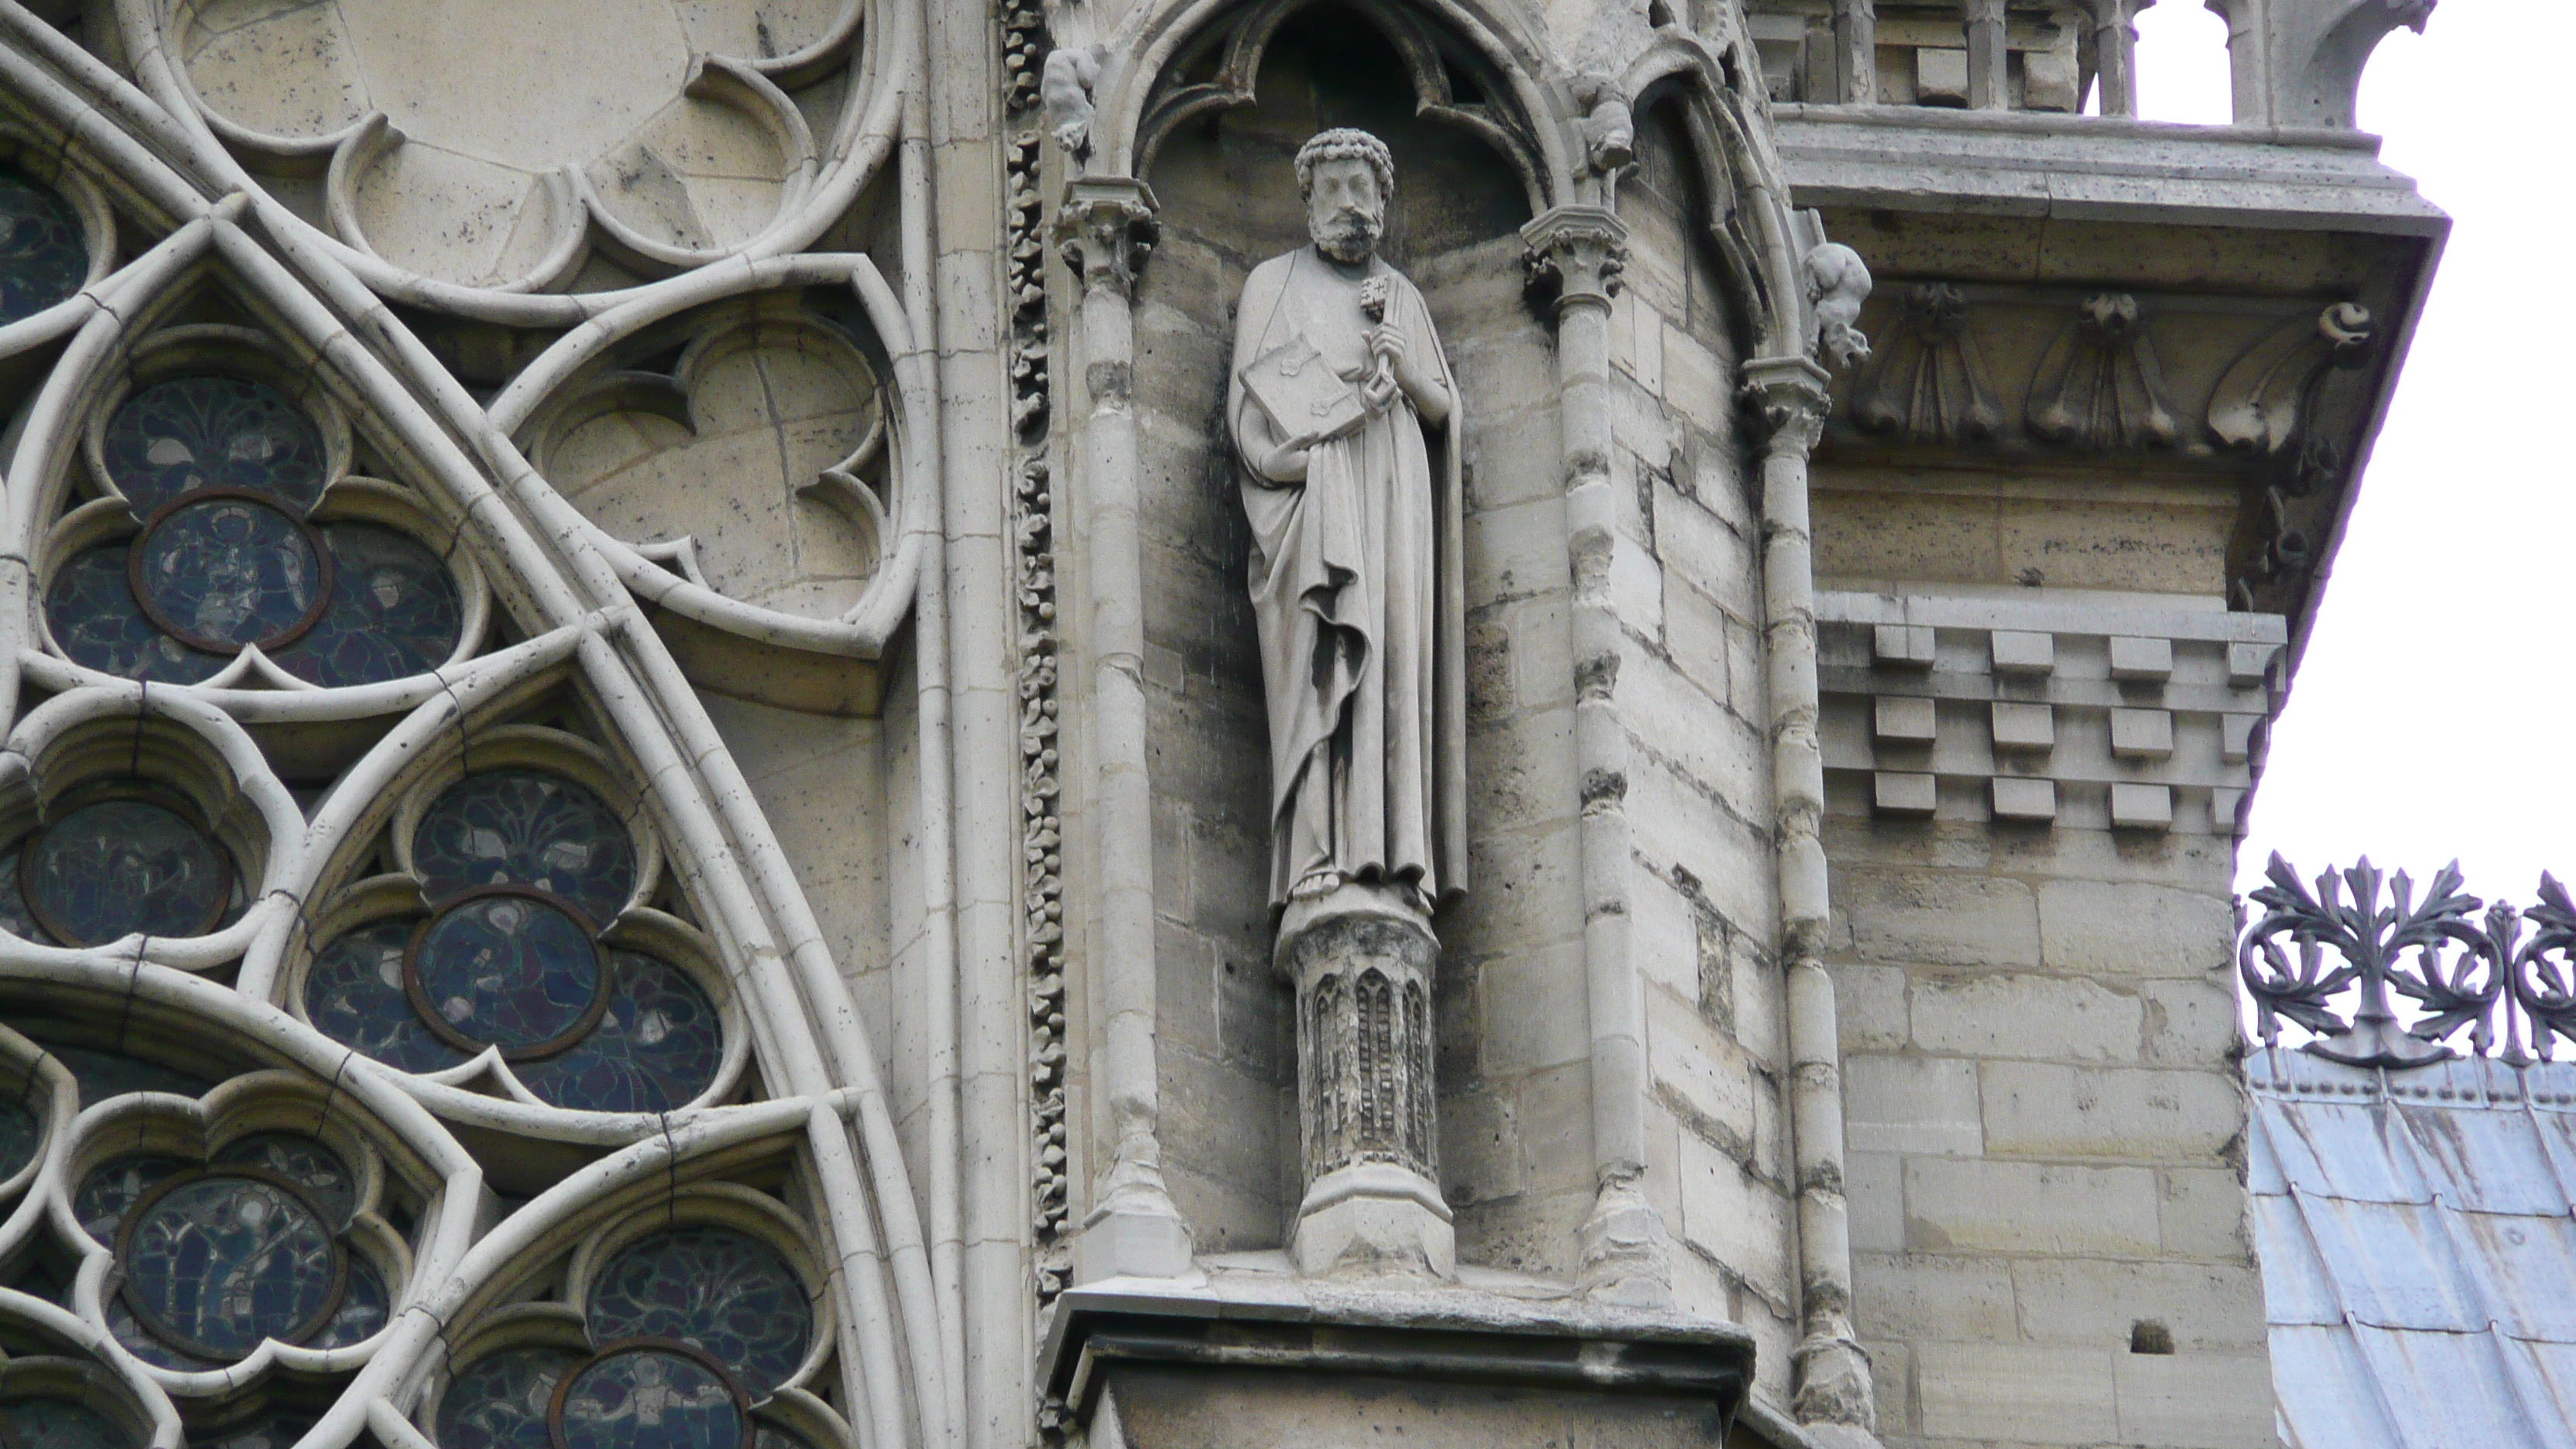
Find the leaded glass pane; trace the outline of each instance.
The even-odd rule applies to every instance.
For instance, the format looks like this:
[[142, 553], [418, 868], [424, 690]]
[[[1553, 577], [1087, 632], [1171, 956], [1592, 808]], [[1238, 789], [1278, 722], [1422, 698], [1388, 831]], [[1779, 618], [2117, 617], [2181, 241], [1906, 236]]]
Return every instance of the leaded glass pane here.
[[388, 1065], [412, 1072], [433, 1072], [465, 1061], [468, 1055], [431, 1032], [414, 1011], [406, 995], [404, 964], [416, 923], [398, 919], [363, 926], [333, 940], [318, 952], [304, 982], [306, 1012], [316, 1027], [334, 1039]]
[[265, 1338], [298, 1341], [324, 1323], [338, 1300], [343, 1266], [329, 1226], [311, 1203], [285, 1183], [234, 1171], [172, 1178], [135, 1207], [119, 1234], [118, 1257], [125, 1276], [124, 1298], [140, 1320], [182, 1350], [229, 1360], [247, 1353]]
[[120, 1293], [111, 1292], [106, 1304], [106, 1315], [112, 1337], [146, 1363], [180, 1371], [198, 1371], [222, 1366], [220, 1361], [190, 1355], [175, 1349], [144, 1327]]
[[301, 635], [321, 614], [329, 594], [330, 574], [322, 547], [300, 522], [255, 497], [238, 494], [201, 494], [156, 516], [129, 554], [132, 587], [147, 616], [162, 629], [194, 648], [232, 654], [245, 645], [280, 646]]
[[184, 1160], [159, 1154], [137, 1154], [114, 1159], [92, 1170], [74, 1195], [73, 1210], [86, 1232], [102, 1243], [113, 1243], [126, 1212], [157, 1184], [193, 1166]]
[[20, 852], [12, 851], [0, 856], [0, 927], [24, 940], [51, 943], [51, 939], [36, 922], [26, 907], [19, 883]]
[[381, 1274], [363, 1255], [352, 1252], [347, 1255], [347, 1274], [344, 1295], [332, 1318], [308, 1340], [314, 1348], [333, 1348], [361, 1342], [385, 1327], [389, 1310], [389, 1295]]
[[0, 1180], [13, 1176], [33, 1159], [41, 1140], [42, 1130], [37, 1117], [23, 1099], [14, 1101], [0, 1100]]
[[719, 1371], [691, 1357], [651, 1347], [638, 1347], [605, 1354], [577, 1371], [561, 1395], [560, 1442], [568, 1449], [738, 1449], [746, 1435], [742, 1405]]
[[543, 1051], [584, 1030], [602, 1005], [605, 971], [601, 954], [583, 923], [546, 901], [522, 892], [505, 890], [465, 896], [428, 923], [415, 940], [410, 961], [411, 1002], [451, 1044], [500, 1047], [505, 1051]]
[[547, 1449], [550, 1405], [562, 1377], [579, 1362], [577, 1355], [554, 1349], [516, 1349], [485, 1356], [461, 1372], [442, 1397], [435, 1424], [441, 1449]]
[[402, 534], [369, 525], [336, 524], [320, 530], [335, 567], [329, 604], [310, 632], [273, 655], [281, 667], [297, 677], [324, 686], [354, 685], [402, 678], [439, 667], [455, 650], [462, 633], [463, 607], [453, 576], [430, 550]]
[[128, 566], [129, 544], [121, 543], [86, 550], [57, 569], [46, 595], [46, 619], [56, 644], [76, 663], [124, 678], [182, 684], [198, 683], [216, 674], [227, 662], [223, 656], [189, 647], [163, 632], [146, 615], [131, 586]]
[[318, 1422], [309, 1416], [291, 1414], [268, 1414], [248, 1424], [191, 1436], [189, 1440], [190, 1449], [290, 1449]]
[[622, 911], [635, 885], [635, 850], [625, 825], [598, 795], [579, 784], [537, 770], [513, 768], [474, 773], [446, 789], [424, 814], [413, 840], [414, 861], [433, 900], [476, 886], [508, 883], [535, 887], [571, 901], [596, 924], [605, 926]]
[[66, 1400], [42, 1398], [15, 1401], [0, 1407], [0, 1418], [5, 1418], [9, 1441], [14, 1449], [125, 1449], [132, 1442], [129, 1436], [91, 1408]]
[[664, 1111], [695, 1099], [713, 1083], [722, 1058], [723, 1036], [717, 1012], [702, 990], [681, 969], [651, 957], [623, 951], [613, 953], [610, 1002], [596, 1028], [567, 1051], [551, 1059], [519, 1064], [519, 1076], [534, 1094], [553, 1105], [582, 1110], [626, 1112]]
[[149, 1091], [197, 1098], [212, 1088], [211, 1081], [121, 1053], [46, 1042], [47, 1050], [71, 1071], [80, 1090], [84, 1105], [92, 1105], [119, 1095]]
[[15, 323], [74, 296], [86, 281], [90, 261], [85, 233], [76, 213], [58, 193], [33, 181], [14, 167], [0, 168], [0, 324]]
[[151, 513], [182, 494], [203, 487], [238, 488], [277, 497], [301, 514], [317, 500], [325, 483], [323, 439], [313, 421], [274, 388], [241, 378], [191, 375], [143, 387], [119, 406], [104, 432], [104, 453], [109, 475], [138, 515]]
[[634, 1337], [674, 1338], [707, 1352], [736, 1375], [755, 1398], [764, 1398], [802, 1366], [809, 1342], [813, 1319], [803, 1284], [776, 1250], [742, 1233], [717, 1227], [688, 1227], [652, 1234], [625, 1248], [610, 1261], [590, 1294], [587, 1317], [594, 1340], [603, 1343]]
[[321, 1209], [334, 1232], [345, 1230], [356, 1209], [356, 1175], [328, 1148], [313, 1138], [285, 1132], [262, 1132], [237, 1139], [213, 1158], [218, 1165], [252, 1167], [295, 1183]]
[[171, 937], [199, 935], [214, 925], [231, 897], [231, 864], [214, 841], [171, 810], [144, 800], [104, 800], [76, 809], [45, 829], [24, 853], [21, 866], [23, 895], [40, 923], [57, 938], [75, 945], [99, 945], [136, 932]]

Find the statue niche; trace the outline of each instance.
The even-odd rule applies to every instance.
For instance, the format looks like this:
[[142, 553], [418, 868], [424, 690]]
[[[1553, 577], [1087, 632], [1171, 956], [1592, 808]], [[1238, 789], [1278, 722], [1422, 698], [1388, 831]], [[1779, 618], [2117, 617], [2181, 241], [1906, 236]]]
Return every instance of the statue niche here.
[[1453, 1271], [1454, 1235], [1432, 1173], [1428, 995], [1438, 959], [1430, 908], [1464, 887], [1462, 609], [1447, 559], [1459, 548], [1458, 390], [1420, 291], [1375, 252], [1395, 184], [1391, 153], [1373, 135], [1342, 127], [1307, 140], [1294, 162], [1312, 240], [1253, 269], [1238, 307], [1227, 419], [1243, 466], [1242, 500], [1254, 534], [1247, 575], [1257, 623], [1271, 748], [1270, 903], [1280, 914], [1276, 959], [1296, 987], [1305, 1192], [1291, 1251], [1307, 1272], [1346, 1263]]
[[[1322, 4], [1246, 9], [1242, 28], [1215, 27], [1173, 62], [1168, 111], [1222, 91], [1225, 98], [1139, 140], [1160, 235], [1136, 292], [1136, 365], [1159, 976], [1167, 983], [1158, 1053], [1166, 1177], [1202, 1253], [1304, 1245], [1310, 1266], [1377, 1252], [1359, 1237], [1320, 1255], [1315, 1216], [1356, 1165], [1396, 1200], [1393, 1266], [1440, 1272], [1452, 1258], [1432, 1060], [1444, 1044], [1474, 1049], [1474, 1034], [1435, 1029], [1442, 1012], [1474, 1011], [1474, 993], [1435, 980], [1506, 947], [1486, 892], [1461, 897], [1474, 830], [1523, 826], [1494, 812], [1471, 817], [1458, 790], [1474, 751], [1515, 748], [1478, 737], [1481, 695], [1461, 656], [1475, 643], [1475, 491], [1490, 477], [1512, 505], [1555, 488], [1554, 404], [1521, 383], [1553, 365], [1543, 325], [1523, 299], [1519, 226], [1531, 213], [1522, 169], [1484, 132], [1424, 106], [1425, 86], [1454, 83], [1459, 106], [1502, 91], [1434, 29], [1391, 40], [1394, 10]], [[1367, 334], [1392, 321], [1410, 369], [1436, 379], [1450, 406], [1430, 411], [1397, 380], [1382, 415], [1338, 438], [1255, 472], [1311, 424], [1281, 431], [1238, 374], [1299, 334], [1339, 371], [1378, 363]], [[1329, 550], [1290, 557], [1305, 525], [1326, 521], [1312, 475], [1374, 448], [1383, 454], [1381, 500], [1415, 507], [1401, 522], [1412, 567], [1390, 599], [1383, 563], [1311, 616], [1296, 568], [1331, 565]], [[1365, 130], [1393, 162], [1391, 195], [1362, 147], [1311, 170], [1330, 186], [1375, 186], [1372, 259], [1337, 270], [1316, 248], [1294, 158], [1320, 131]], [[1522, 1261], [1509, 1199], [1458, 1208], [1454, 1257]], [[1346, 670], [1341, 693], [1272, 691], [1322, 642]], [[1477, 1184], [1505, 1178], [1504, 1147], [1470, 1132], [1444, 1154]], [[1440, 1082], [1477, 1083], [1473, 1058], [1437, 1065]], [[1383, 275], [1383, 317], [1370, 319], [1358, 291]], [[1395, 716], [1379, 677], [1401, 652]], [[1520, 602], [1489, 603], [1489, 633]], [[1412, 65], [1437, 42], [1449, 63]], [[1395, 487], [1397, 452], [1417, 476]], [[1370, 798], [1352, 802], [1354, 767]]]

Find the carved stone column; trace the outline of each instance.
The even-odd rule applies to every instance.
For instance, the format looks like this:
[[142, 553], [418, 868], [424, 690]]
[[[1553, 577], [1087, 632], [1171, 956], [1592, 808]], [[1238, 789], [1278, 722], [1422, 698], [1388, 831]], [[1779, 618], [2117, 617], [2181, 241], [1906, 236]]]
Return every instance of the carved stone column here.
[[1968, 104], [1972, 110], [1997, 110], [2010, 109], [2006, 0], [1968, 0], [1966, 7], [1966, 29], [1968, 60]]
[[1878, 98], [1875, 28], [1875, 0], [1834, 0], [1832, 27], [1834, 57], [1835, 93], [1818, 99], [1843, 104], [1875, 104]]
[[1295, 991], [1304, 1194], [1291, 1246], [1299, 1270], [1312, 1275], [1344, 1269], [1454, 1276], [1455, 1250], [1451, 1215], [1437, 1187], [1431, 996], [1439, 945], [1413, 894], [1352, 882], [1316, 900], [1292, 901], [1282, 915], [1273, 959]]
[[1842, 1448], [1875, 1444], [1874, 1392], [1867, 1356], [1857, 1342], [1851, 1319], [1852, 1269], [1844, 1182], [1843, 1113], [1835, 996], [1820, 954], [1829, 929], [1827, 862], [1821, 839], [1825, 780], [1817, 728], [1819, 714], [1808, 461], [1830, 408], [1827, 371], [1808, 356], [1758, 358], [1744, 364], [1744, 392], [1766, 434], [1762, 449], [1765, 617], [1784, 970], [1791, 1069], [1790, 1097], [1803, 1323], [1795, 1360], [1794, 1412], [1825, 1442]]
[[1193, 1242], [1160, 1173], [1150, 791], [1142, 682], [1144, 642], [1137, 429], [1133, 405], [1133, 286], [1155, 237], [1153, 194], [1140, 180], [1095, 176], [1070, 181], [1055, 225], [1062, 254], [1080, 279], [1082, 292], [1075, 360], [1091, 405], [1082, 426], [1076, 509], [1088, 527], [1088, 623], [1099, 910], [1092, 959], [1102, 1005], [1097, 1077], [1114, 1137], [1109, 1168], [1099, 1181], [1078, 1245], [1076, 1274], [1084, 1282], [1115, 1276], [1173, 1277], [1189, 1269]]
[[1593, 1296], [1642, 1305], [1670, 1299], [1669, 1235], [1644, 1193], [1646, 1070], [1640, 989], [1631, 955], [1626, 875], [1632, 855], [1624, 803], [1628, 771], [1628, 736], [1613, 701], [1623, 634], [1609, 582], [1618, 508], [1608, 468], [1613, 442], [1608, 388], [1610, 308], [1625, 257], [1626, 227], [1607, 210], [1569, 205], [1549, 210], [1522, 229], [1534, 282], [1554, 289], [1563, 466], [1573, 594], [1570, 615], [1575, 684], [1586, 989], [1591, 1038], [1590, 1062], [1597, 1201], [1578, 1233], [1583, 1286]]

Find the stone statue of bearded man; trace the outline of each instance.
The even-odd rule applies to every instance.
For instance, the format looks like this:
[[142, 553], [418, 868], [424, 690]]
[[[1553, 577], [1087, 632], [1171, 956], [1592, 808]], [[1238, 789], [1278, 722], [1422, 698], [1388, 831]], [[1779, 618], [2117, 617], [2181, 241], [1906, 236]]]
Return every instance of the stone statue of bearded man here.
[[1248, 276], [1239, 309], [1227, 416], [1247, 474], [1241, 491], [1255, 541], [1248, 569], [1265, 675], [1272, 775], [1272, 906], [1321, 901], [1350, 884], [1422, 913], [1465, 886], [1458, 390], [1421, 293], [1375, 253], [1395, 183], [1390, 152], [1376, 137], [1340, 128], [1312, 136], [1294, 160], [1313, 244], [1262, 263]]

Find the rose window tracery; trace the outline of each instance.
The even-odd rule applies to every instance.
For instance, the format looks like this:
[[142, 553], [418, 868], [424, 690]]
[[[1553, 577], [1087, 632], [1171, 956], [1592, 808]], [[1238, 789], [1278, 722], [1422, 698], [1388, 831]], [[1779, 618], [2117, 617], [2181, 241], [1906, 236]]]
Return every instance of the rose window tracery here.
[[614, 929], [638, 892], [644, 865], [627, 824], [598, 792], [565, 775], [512, 765], [466, 775], [439, 791], [418, 814], [407, 835], [409, 870], [429, 913], [366, 921], [321, 947], [304, 979], [306, 1015], [325, 1033], [391, 1066], [418, 1073], [441, 1072], [495, 1051], [531, 1093], [552, 1105], [600, 1111], [663, 1111], [695, 1099], [714, 1083], [724, 1058], [724, 1031], [714, 1000], [682, 965], [619, 940]]
[[0, 926], [23, 939], [75, 946], [100, 945], [132, 935], [187, 937], [204, 934], [240, 908], [244, 896], [233, 856], [174, 794], [144, 781], [114, 781], [0, 853]]
[[130, 1153], [102, 1162], [84, 1177], [72, 1204], [84, 1230], [113, 1251], [118, 1286], [107, 1307], [108, 1327], [121, 1343], [147, 1362], [174, 1369], [208, 1368], [239, 1360], [268, 1339], [323, 1349], [357, 1343], [384, 1326], [391, 1301], [384, 1269], [351, 1241], [360, 1220], [359, 1176], [332, 1149], [315, 1139], [287, 1132], [261, 1132], [238, 1138], [201, 1163], [167, 1151]]
[[97, 465], [125, 506], [122, 535], [78, 549], [54, 572], [44, 610], [56, 643], [74, 662], [121, 677], [185, 684], [213, 680], [245, 649], [255, 648], [292, 678], [323, 687], [378, 683], [434, 669], [455, 654], [465, 629], [465, 598], [449, 569], [423, 543], [383, 523], [324, 518], [334, 454], [313, 416], [269, 383], [233, 375], [191, 372], [141, 386], [110, 413], [97, 439]]
[[804, 1449], [801, 1436], [753, 1416], [807, 1363], [817, 1331], [807, 1287], [779, 1250], [747, 1232], [702, 1222], [647, 1233], [611, 1255], [582, 1292], [582, 1331], [588, 1354], [565, 1347], [510, 1347], [484, 1355], [461, 1369], [441, 1400], [436, 1424], [441, 1449], [604, 1449], [643, 1446], [647, 1449]]

